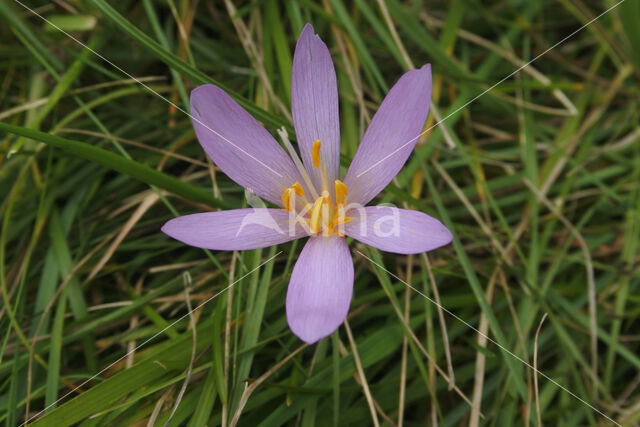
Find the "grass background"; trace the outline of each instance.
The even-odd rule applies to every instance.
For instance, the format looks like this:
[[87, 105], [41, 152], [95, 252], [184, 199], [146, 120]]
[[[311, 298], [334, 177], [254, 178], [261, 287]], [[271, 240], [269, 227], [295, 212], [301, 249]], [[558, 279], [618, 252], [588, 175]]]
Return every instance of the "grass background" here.
[[[388, 0], [258, 1], [247, 2], [178, 0], [25, 2], [52, 25], [11, 0], [0, 2], [0, 420], [3, 424], [64, 425], [304, 425], [603, 425], [640, 423], [639, 237], [640, 233], [640, 26], [640, 2], [627, 0], [580, 32], [572, 33], [613, 5], [614, 1], [561, 0], [476, 2], [469, 0], [438, 2]], [[424, 135], [403, 171], [378, 199], [434, 214], [454, 230], [454, 244], [426, 255], [396, 256], [351, 243], [356, 271], [355, 292], [347, 325], [315, 346], [305, 346], [287, 329], [283, 297], [301, 242], [241, 253], [209, 252], [187, 247], [158, 232], [163, 222], [177, 215], [246, 205], [243, 190], [214, 167], [197, 144], [186, 110], [189, 90], [206, 82], [223, 86], [273, 133], [280, 125], [289, 128], [291, 58], [295, 41], [305, 22], [311, 22], [329, 46], [336, 65], [341, 98], [342, 162], [346, 167], [367, 124], [387, 90], [404, 71], [430, 61], [434, 71], [434, 99], [427, 127], [445, 119]], [[565, 41], [481, 97], [474, 97], [568, 36]], [[88, 45], [103, 57], [96, 56], [68, 36]], [[532, 365], [557, 383], [533, 373]]]

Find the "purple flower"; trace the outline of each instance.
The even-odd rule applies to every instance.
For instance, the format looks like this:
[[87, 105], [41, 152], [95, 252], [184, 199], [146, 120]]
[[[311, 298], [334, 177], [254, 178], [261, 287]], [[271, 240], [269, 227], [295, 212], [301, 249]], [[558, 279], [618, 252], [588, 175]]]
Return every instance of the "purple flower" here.
[[354, 273], [352, 258], [345, 240], [345, 235], [382, 250], [402, 254], [421, 253], [447, 244], [453, 239], [448, 229], [437, 220], [421, 212], [386, 206], [366, 206], [398, 173], [411, 153], [428, 115], [432, 83], [430, 64], [405, 73], [389, 92], [370, 123], [343, 181], [339, 180], [339, 162], [340, 140], [337, 87], [335, 70], [327, 47], [307, 23], [296, 45], [292, 79], [292, 113], [301, 160], [285, 138], [289, 156], [262, 125], [252, 117], [220, 88], [212, 85], [199, 86], [191, 92], [191, 110], [195, 131], [202, 146], [214, 163], [235, 182], [281, 208], [256, 208], [194, 214], [171, 219], [161, 230], [173, 238], [192, 246], [216, 250], [242, 250], [262, 248], [309, 236], [293, 270], [286, 298], [287, 319], [292, 331], [306, 343], [313, 343], [335, 331], [347, 316], [353, 291]]

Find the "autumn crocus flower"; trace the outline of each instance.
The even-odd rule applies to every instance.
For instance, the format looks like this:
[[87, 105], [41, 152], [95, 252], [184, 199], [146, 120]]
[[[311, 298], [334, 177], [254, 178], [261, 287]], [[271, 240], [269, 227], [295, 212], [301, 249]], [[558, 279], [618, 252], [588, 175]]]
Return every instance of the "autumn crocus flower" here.
[[337, 87], [335, 70], [327, 47], [307, 23], [301, 34], [295, 49], [292, 78], [292, 113], [301, 160], [286, 139], [287, 153], [265, 129], [228, 95], [215, 85], [202, 85], [191, 92], [191, 110], [195, 132], [206, 153], [223, 172], [236, 182], [280, 208], [240, 209], [183, 216], [168, 221], [161, 230], [168, 235], [191, 246], [216, 250], [244, 250], [262, 248], [309, 236], [293, 270], [287, 292], [286, 309], [288, 322], [293, 332], [304, 341], [313, 343], [335, 331], [347, 316], [353, 291], [354, 271], [351, 254], [345, 239], [345, 235], [384, 251], [402, 254], [420, 253], [448, 244], [452, 237], [448, 229], [437, 220], [421, 212], [386, 206], [366, 206], [399, 172], [413, 149], [428, 114], [432, 84], [430, 64], [405, 73], [389, 92], [368, 127], [344, 179], [340, 181], [339, 164], [340, 140]]

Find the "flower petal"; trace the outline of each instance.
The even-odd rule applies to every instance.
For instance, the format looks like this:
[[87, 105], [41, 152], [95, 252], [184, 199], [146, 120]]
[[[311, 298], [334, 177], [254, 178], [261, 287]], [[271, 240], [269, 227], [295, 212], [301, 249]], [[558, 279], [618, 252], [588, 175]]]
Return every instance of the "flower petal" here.
[[299, 338], [308, 343], [313, 343], [329, 335], [337, 329], [344, 320], [348, 313], [353, 290], [354, 270], [351, 254], [344, 238], [335, 235], [327, 237], [321, 236], [311, 237], [303, 249], [293, 270], [287, 293], [286, 304], [287, 317], [290, 328]]
[[327, 172], [327, 176], [331, 183], [338, 178], [339, 169], [340, 136], [339, 125], [338, 94], [335, 69], [328, 49], [324, 42], [315, 34], [312, 25], [306, 24], [297, 42], [294, 55], [292, 73], [292, 115], [302, 159], [317, 189], [321, 189], [321, 175], [319, 169], [314, 168], [312, 160], [312, 147], [315, 140], [321, 140], [320, 156]]
[[347, 214], [352, 220], [345, 225], [345, 234], [359, 241], [384, 251], [402, 254], [413, 254], [432, 250], [450, 243], [452, 239], [452, 234], [440, 221], [420, 211], [401, 209], [390, 206], [371, 206], [364, 208], [349, 210]]
[[237, 183], [276, 205], [281, 206], [280, 196], [285, 189], [296, 181], [302, 181], [291, 159], [262, 125], [256, 120], [223, 90], [216, 86], [208, 84], [195, 88], [191, 93], [191, 111], [195, 132], [203, 148], [215, 164], [227, 175]]
[[258, 209], [248, 208], [224, 211], [201, 213], [178, 217], [170, 220], [162, 226], [162, 231], [171, 237], [184, 243], [196, 247], [215, 250], [246, 250], [266, 247], [303, 237], [307, 234], [301, 226], [289, 228], [290, 220], [289, 213], [283, 210], [262, 208]]
[[344, 181], [349, 188], [349, 201], [365, 205], [387, 186], [403, 166], [415, 146], [429, 111], [432, 85], [431, 68], [429, 63], [421, 68], [405, 73], [389, 92], [383, 101], [368, 127], [350, 166]]

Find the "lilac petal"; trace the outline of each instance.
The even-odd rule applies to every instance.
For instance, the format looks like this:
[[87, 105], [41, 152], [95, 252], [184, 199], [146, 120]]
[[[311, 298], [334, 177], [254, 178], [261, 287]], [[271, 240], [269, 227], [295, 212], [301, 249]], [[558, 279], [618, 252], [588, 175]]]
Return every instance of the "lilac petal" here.
[[223, 172], [237, 183], [276, 205], [281, 206], [280, 198], [284, 190], [296, 181], [303, 183], [292, 161], [267, 130], [223, 90], [216, 86], [207, 84], [197, 87], [191, 93], [191, 113], [196, 134], [202, 146], [210, 158]]
[[344, 238], [334, 235], [329, 237], [319, 236], [310, 238], [301, 253], [293, 270], [287, 293], [286, 304], [287, 319], [291, 330], [302, 340], [311, 344], [329, 335], [337, 329], [347, 316], [353, 291], [354, 269], [351, 255]]
[[450, 243], [452, 239], [452, 234], [440, 221], [420, 211], [401, 209], [390, 206], [368, 206], [370, 207], [349, 210], [347, 214], [352, 220], [345, 225], [344, 233], [349, 236], [359, 241], [384, 251], [402, 254], [413, 254], [432, 250]]
[[262, 208], [258, 209], [249, 208], [215, 212], [200, 213], [178, 217], [170, 220], [162, 226], [162, 231], [171, 237], [184, 243], [196, 247], [215, 250], [244, 250], [262, 248], [303, 237], [307, 234], [301, 226], [289, 227], [290, 221], [289, 213], [283, 210]]
[[321, 177], [319, 169], [314, 168], [311, 153], [314, 140], [321, 140], [321, 159], [326, 168], [327, 176], [331, 183], [338, 178], [339, 168], [340, 134], [339, 128], [338, 95], [335, 69], [329, 52], [324, 42], [315, 34], [312, 25], [306, 24], [297, 42], [294, 55], [292, 74], [292, 111], [294, 124], [303, 162], [310, 173], [313, 182], [317, 189], [321, 188]]
[[429, 63], [421, 68], [405, 73], [389, 92], [383, 101], [367, 129], [350, 166], [344, 181], [349, 188], [349, 201], [365, 205], [387, 186], [403, 166], [415, 146], [429, 111], [432, 85], [431, 68]]

